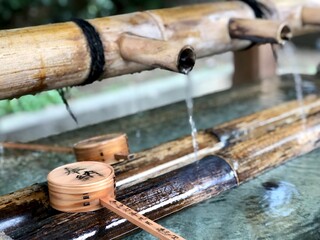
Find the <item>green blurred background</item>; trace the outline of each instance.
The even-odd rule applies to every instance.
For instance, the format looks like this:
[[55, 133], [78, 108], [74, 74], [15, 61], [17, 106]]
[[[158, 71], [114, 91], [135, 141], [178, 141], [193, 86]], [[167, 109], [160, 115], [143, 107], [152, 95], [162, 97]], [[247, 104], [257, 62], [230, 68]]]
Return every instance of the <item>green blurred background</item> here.
[[3, 29], [20, 27], [50, 23], [65, 21], [67, 21], [74, 17], [81, 18], [92, 18], [124, 13], [149, 9], [160, 8], [170, 5], [169, 1], [153, 0], [151, 1], [139, 0], [66, 0], [0, 0], [0, 28]]

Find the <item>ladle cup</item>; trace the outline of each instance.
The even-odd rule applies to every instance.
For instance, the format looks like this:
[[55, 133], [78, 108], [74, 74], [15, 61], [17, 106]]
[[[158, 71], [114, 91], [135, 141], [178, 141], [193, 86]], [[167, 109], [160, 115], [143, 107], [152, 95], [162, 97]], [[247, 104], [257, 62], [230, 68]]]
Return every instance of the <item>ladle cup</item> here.
[[88, 161], [82, 161], [61, 166], [51, 171], [48, 175], [48, 184], [50, 201], [50, 205], [55, 209], [65, 212], [84, 212], [96, 210], [105, 207], [113, 212], [126, 219], [132, 223], [150, 233], [156, 237], [166, 240], [178, 240], [185, 239], [165, 228], [123, 204], [115, 199], [115, 180], [114, 169], [108, 164], [100, 162]]

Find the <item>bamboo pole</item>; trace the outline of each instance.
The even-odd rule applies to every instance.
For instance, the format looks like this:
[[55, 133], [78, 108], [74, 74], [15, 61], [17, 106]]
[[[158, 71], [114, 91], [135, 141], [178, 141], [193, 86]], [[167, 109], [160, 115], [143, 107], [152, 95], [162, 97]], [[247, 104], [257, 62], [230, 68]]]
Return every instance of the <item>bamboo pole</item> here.
[[[161, 57], [156, 53], [153, 60], [151, 55], [142, 51], [131, 60], [124, 51], [120, 52], [119, 40], [123, 34], [128, 33], [144, 38], [149, 44], [154, 44], [154, 40], [158, 40], [157, 44], [163, 43], [163, 47], [167, 47], [171, 41], [178, 44], [180, 49], [189, 44], [194, 49], [196, 56], [200, 58], [229, 51], [241, 50], [249, 46], [251, 42], [246, 40], [232, 39], [229, 33], [229, 20], [242, 18], [248, 20], [256, 19], [252, 10], [247, 4], [237, 1], [211, 3], [134, 13], [97, 19], [88, 20], [100, 38], [104, 54], [104, 66], [100, 66], [103, 71], [88, 82], [151, 69], [150, 65], [152, 62], [175, 71], [182, 71], [178, 68], [164, 65], [165, 60], [155, 61]], [[68, 22], [41, 26], [0, 31], [0, 99], [8, 99], [51, 89], [56, 89], [69, 86], [75, 86], [89, 83], [86, 81], [92, 70], [92, 65], [96, 62], [91, 60], [92, 56], [91, 49], [83, 32], [74, 22]], [[301, 13], [303, 3], [295, 4], [283, 1], [267, 1], [276, 5], [275, 9], [279, 11], [279, 21], [288, 22], [295, 32], [300, 31], [310, 31], [309, 27], [302, 24]], [[269, 38], [268, 31], [264, 31], [260, 37]], [[170, 55], [172, 60], [172, 53], [177, 52], [176, 48]], [[253, 29], [260, 32], [259, 28]], [[281, 37], [286, 37], [286, 33]], [[318, 29], [312, 28], [313, 31]]]
[[277, 75], [277, 63], [274, 54], [273, 46], [268, 44], [262, 45], [254, 46], [246, 50], [234, 52], [233, 62], [234, 62], [233, 87], [237, 87], [241, 84], [245, 84], [252, 83], [266, 79], [267, 81]]
[[268, 168], [276, 166], [291, 158], [299, 156], [309, 152], [319, 147], [320, 145], [319, 141], [320, 137], [320, 114], [319, 112], [309, 117], [303, 121], [299, 121], [282, 127], [279, 131], [276, 129], [258, 138], [251, 138], [233, 145], [219, 152], [218, 155], [227, 161], [232, 165], [236, 172], [240, 183], [248, 180], [256, 176]]
[[253, 114], [224, 123], [206, 131], [213, 134], [220, 141], [225, 141], [229, 143], [233, 143], [246, 140], [252, 138], [252, 139], [257, 138], [263, 135], [280, 127], [291, 124], [295, 122], [301, 122], [302, 116], [311, 116], [316, 113], [320, 111], [320, 99], [313, 95], [311, 95], [303, 99], [303, 105], [298, 101], [294, 100], [277, 106], [272, 108], [261, 111]]
[[[312, 11], [312, 15], [310, 15], [310, 9], [319, 9], [320, 5], [318, 0], [294, 0], [296, 1], [288, 0], [282, 0], [280, 1], [273, 1], [274, 5], [276, 10], [277, 8], [278, 16], [280, 21], [286, 21], [289, 25], [292, 31], [294, 36], [299, 35], [306, 34], [312, 32], [319, 32], [320, 28], [315, 25], [319, 25], [319, 22], [316, 22], [318, 18], [318, 14], [317, 11]], [[308, 16], [305, 15], [308, 14]]]
[[174, 42], [162, 41], [154, 39], [150, 39], [144, 38], [130, 34], [122, 34], [119, 40], [119, 47], [121, 56], [127, 61], [131, 61], [155, 68], [156, 67], [186, 74], [191, 71], [195, 63], [196, 57], [193, 49], [189, 46], [183, 46], [181, 49], [181, 44]]
[[258, 20], [239, 19], [231, 18], [229, 24], [229, 31], [231, 38], [236, 39], [249, 40], [256, 43], [264, 43], [283, 44], [292, 37], [291, 31], [289, 27], [285, 23], [268, 20], [256, 19]]
[[319, 26], [320, 24], [320, 7], [318, 6], [314, 7], [308, 6], [306, 6], [302, 8], [301, 12], [302, 24], [307, 25], [315, 25]]
[[56, 152], [69, 154], [73, 154], [73, 149], [71, 148], [58, 146], [54, 146], [35, 144], [30, 144], [11, 142], [0, 142], [0, 146], [7, 149], [15, 149], [22, 150], [35, 151], [52, 152]]

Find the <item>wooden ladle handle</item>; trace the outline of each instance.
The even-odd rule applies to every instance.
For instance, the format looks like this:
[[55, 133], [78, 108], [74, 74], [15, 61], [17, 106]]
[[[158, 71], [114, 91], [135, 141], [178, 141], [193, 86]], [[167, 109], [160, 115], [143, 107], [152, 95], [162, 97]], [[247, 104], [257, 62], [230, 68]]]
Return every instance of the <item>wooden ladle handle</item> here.
[[132, 223], [148, 232], [154, 236], [160, 239], [165, 240], [181, 240], [185, 239], [183, 238], [160, 225], [144, 216], [135, 211], [118, 201], [114, 199], [110, 198], [106, 197], [108, 198], [101, 198], [100, 201], [101, 205], [112, 211], [122, 217], [126, 219]]

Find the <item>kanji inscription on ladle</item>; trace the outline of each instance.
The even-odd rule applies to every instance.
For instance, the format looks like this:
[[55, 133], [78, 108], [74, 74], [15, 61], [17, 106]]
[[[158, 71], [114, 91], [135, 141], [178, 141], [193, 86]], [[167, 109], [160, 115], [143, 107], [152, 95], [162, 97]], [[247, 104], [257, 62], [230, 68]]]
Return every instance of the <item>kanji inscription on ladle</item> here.
[[158, 224], [132, 209], [119, 202], [115, 198], [115, 187], [114, 170], [110, 165], [101, 162], [87, 161], [83, 161], [65, 165], [52, 170], [48, 175], [48, 182], [50, 201], [51, 206], [57, 210], [69, 212], [76, 212], [93, 211], [105, 207], [113, 212], [126, 219], [137, 226], [147, 231], [157, 237], [163, 240], [183, 240], [183, 238]]
[[86, 168], [78, 168], [80, 167], [73, 168], [65, 167], [65, 173], [68, 175], [73, 174], [77, 174], [76, 178], [82, 181], [85, 181], [91, 178], [94, 178], [95, 175], [101, 176], [102, 177], [103, 175], [95, 171], [91, 170], [86, 170]]

